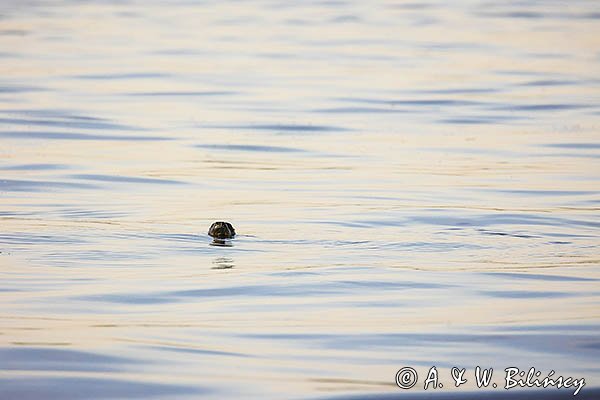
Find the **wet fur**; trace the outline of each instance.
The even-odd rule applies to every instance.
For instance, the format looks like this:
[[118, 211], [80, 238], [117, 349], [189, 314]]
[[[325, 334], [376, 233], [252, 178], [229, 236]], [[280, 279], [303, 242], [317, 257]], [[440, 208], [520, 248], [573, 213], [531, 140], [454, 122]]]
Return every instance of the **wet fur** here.
[[219, 239], [228, 239], [233, 238], [236, 234], [234, 227], [230, 223], [222, 221], [218, 221], [213, 223], [209, 229], [208, 233], [211, 237]]

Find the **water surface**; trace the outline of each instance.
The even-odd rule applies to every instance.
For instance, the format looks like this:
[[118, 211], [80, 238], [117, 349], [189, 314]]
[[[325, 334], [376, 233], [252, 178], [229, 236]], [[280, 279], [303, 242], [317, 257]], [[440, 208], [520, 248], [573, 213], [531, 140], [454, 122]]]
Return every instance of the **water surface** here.
[[[0, 398], [194, 398], [329, 399], [423, 395], [422, 384], [406, 392], [395, 386], [394, 377], [400, 367], [413, 366], [422, 378], [433, 364], [443, 371], [447, 384], [440, 395], [452, 395], [449, 368], [493, 367], [497, 371], [513, 366], [587, 379], [579, 399], [599, 394], [591, 388], [600, 386], [599, 242], [600, 234], [600, 6], [595, 2], [374, 1], [114, 2], [61, 0], [48, 2], [3, 1], [0, 5], [0, 336]], [[206, 232], [213, 220], [230, 220], [240, 235], [227, 246], [212, 246]], [[545, 389], [540, 395], [572, 397], [572, 390]]]

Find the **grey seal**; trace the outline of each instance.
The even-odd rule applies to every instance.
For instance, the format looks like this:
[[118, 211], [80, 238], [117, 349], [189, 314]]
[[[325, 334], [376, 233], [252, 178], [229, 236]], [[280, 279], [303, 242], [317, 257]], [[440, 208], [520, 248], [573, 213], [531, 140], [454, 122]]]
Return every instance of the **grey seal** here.
[[236, 234], [234, 227], [230, 223], [222, 221], [218, 221], [213, 223], [210, 227], [207, 234], [216, 239], [229, 239], [233, 238]]

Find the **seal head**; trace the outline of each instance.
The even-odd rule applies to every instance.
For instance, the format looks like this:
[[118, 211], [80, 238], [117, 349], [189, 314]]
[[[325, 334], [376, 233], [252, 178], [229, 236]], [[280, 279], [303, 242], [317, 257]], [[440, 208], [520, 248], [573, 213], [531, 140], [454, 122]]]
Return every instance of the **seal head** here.
[[234, 237], [236, 233], [234, 228], [230, 223], [221, 221], [217, 221], [212, 224], [209, 229], [208, 234], [212, 237], [218, 239], [230, 239]]

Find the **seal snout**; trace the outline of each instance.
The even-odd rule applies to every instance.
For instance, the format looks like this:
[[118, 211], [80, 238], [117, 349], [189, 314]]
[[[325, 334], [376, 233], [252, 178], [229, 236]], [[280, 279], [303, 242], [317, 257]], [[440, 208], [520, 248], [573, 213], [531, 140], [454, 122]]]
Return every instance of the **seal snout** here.
[[221, 221], [217, 221], [212, 224], [209, 229], [208, 234], [214, 238], [219, 239], [229, 239], [234, 237], [236, 233], [234, 228], [230, 223]]

